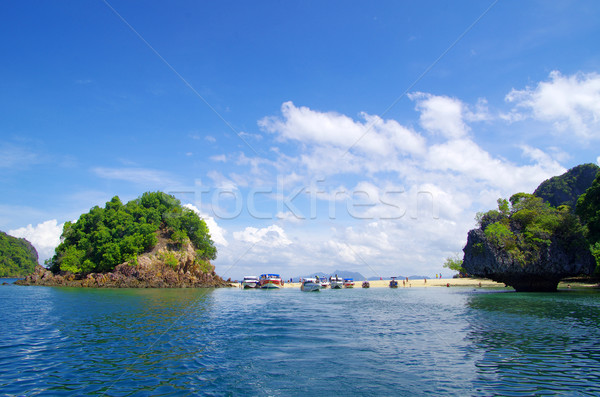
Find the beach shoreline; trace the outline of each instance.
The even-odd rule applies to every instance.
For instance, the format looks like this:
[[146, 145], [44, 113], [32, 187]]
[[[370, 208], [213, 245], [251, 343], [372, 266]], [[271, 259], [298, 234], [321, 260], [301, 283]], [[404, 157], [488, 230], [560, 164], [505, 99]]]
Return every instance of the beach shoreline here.
[[[506, 287], [504, 283], [500, 283], [489, 279], [473, 278], [449, 278], [437, 279], [412, 279], [407, 282], [404, 278], [404, 285], [402, 279], [397, 279], [399, 288], [417, 288], [440, 287], [451, 287], [494, 288], [507, 288], [512, 290], [512, 287]], [[598, 284], [586, 282], [579, 282], [561, 281], [558, 286], [558, 290], [573, 288], [597, 288]], [[384, 279], [382, 280], [369, 280], [370, 288], [389, 288], [390, 279]], [[286, 282], [283, 288], [295, 288], [300, 289], [301, 283], [297, 282], [290, 283]], [[362, 288], [362, 284], [363, 280], [355, 280], [354, 288]], [[236, 286], [241, 287], [241, 283], [232, 283], [231, 286]]]

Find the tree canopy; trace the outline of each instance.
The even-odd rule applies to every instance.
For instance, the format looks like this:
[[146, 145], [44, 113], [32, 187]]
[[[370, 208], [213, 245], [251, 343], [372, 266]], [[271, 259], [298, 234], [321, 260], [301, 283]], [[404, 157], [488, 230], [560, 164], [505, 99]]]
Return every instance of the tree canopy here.
[[458, 272], [462, 274], [466, 273], [465, 269], [462, 267], [463, 261], [459, 256], [458, 254], [453, 257], [447, 257], [444, 263], [443, 267]]
[[179, 200], [172, 196], [161, 192], [148, 192], [124, 205], [117, 195], [102, 208], [95, 205], [88, 213], [82, 215], [75, 223], [65, 222], [60, 243], [51, 262], [52, 272], [65, 271], [76, 273], [108, 272], [113, 270], [118, 264], [136, 261], [137, 255], [151, 250], [158, 243], [157, 233], [159, 229], [165, 231], [175, 243], [181, 244], [189, 240], [195, 248], [198, 259], [206, 261], [216, 258], [216, 250], [205, 222], [193, 211], [182, 206]]
[[584, 229], [579, 220], [570, 210], [569, 206], [552, 207], [541, 198], [525, 193], [517, 193], [510, 198], [510, 203], [504, 199], [498, 199], [498, 210], [492, 210], [478, 215], [477, 220], [487, 239], [498, 249], [507, 252], [513, 260], [525, 266], [529, 263], [537, 261], [542, 251], [548, 248], [553, 242], [562, 245], [567, 251], [587, 250], [584, 234]]
[[579, 197], [576, 208], [576, 212], [587, 227], [588, 236], [588, 240], [590, 244], [592, 253], [595, 257], [598, 268], [600, 268], [600, 174], [598, 174], [592, 185], [584, 194]]
[[568, 205], [574, 211], [579, 198], [590, 187], [600, 170], [600, 166], [589, 163], [576, 166], [561, 175], [553, 177], [541, 183], [535, 190], [534, 195], [542, 198], [552, 206], [557, 207], [564, 205]]
[[36, 250], [27, 240], [10, 236], [3, 232], [0, 232], [0, 277], [18, 277], [33, 273], [38, 262], [38, 255]]

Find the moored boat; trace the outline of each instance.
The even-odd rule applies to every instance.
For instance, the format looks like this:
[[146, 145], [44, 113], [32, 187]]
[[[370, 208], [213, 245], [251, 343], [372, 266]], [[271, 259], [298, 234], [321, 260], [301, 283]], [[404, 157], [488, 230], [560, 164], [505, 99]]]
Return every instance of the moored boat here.
[[242, 288], [245, 289], [255, 289], [259, 287], [259, 280], [257, 276], [244, 276], [244, 278], [241, 284]]
[[353, 288], [354, 286], [354, 282], [352, 278], [344, 278], [343, 284], [344, 288]]
[[389, 283], [389, 287], [392, 288], [398, 288], [398, 281], [394, 279], [396, 279], [396, 277], [391, 277], [391, 281]]
[[278, 289], [283, 287], [284, 283], [282, 279], [279, 274], [262, 274], [259, 280], [259, 284], [261, 289]]
[[329, 278], [330, 286], [331, 289], [339, 289], [343, 288], [343, 279], [338, 277], [337, 274], [336, 276], [332, 276]]
[[319, 279], [319, 280], [321, 287], [321, 289], [325, 289], [329, 287], [330, 287], [330, 283], [326, 278], [323, 278]]
[[362, 286], [362, 288], [370, 288], [370, 284], [369, 281], [365, 281], [367, 280], [363, 281]]
[[301, 284], [301, 290], [307, 292], [316, 292], [320, 291], [321, 287], [320, 281], [316, 281], [318, 280], [314, 278], [305, 278]]

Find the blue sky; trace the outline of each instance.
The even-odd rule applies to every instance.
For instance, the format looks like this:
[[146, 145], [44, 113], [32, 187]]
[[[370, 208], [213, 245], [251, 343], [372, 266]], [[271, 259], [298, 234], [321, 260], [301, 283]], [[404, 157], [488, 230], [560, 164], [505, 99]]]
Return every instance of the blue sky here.
[[126, 202], [147, 191], [166, 190], [194, 208], [206, 219], [219, 251], [215, 264], [220, 275], [231, 278], [276, 271], [287, 277], [345, 269], [377, 276], [422, 274], [432, 276], [442, 270], [443, 259], [461, 251], [476, 213], [494, 207], [496, 199], [521, 191], [531, 192], [541, 182], [578, 164], [600, 162], [600, 4], [594, 1], [518, 2], [514, 1], [342, 2], [140, 2], [116, 1], [5, 2], [1, 5], [0, 48], [4, 61], [0, 63], [0, 182], [3, 194], [0, 203], [0, 230], [32, 240], [43, 260], [52, 254], [64, 223], [117, 195]]

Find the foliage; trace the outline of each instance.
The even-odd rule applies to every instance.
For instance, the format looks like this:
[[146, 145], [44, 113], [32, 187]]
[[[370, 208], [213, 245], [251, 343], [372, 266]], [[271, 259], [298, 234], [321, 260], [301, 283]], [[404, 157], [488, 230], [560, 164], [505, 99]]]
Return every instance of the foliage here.
[[10, 236], [3, 232], [0, 232], [0, 277], [18, 277], [33, 273], [38, 262], [38, 255], [35, 249], [27, 240]]
[[137, 263], [137, 255], [151, 250], [157, 243], [157, 230], [165, 230], [177, 245], [190, 240], [202, 260], [216, 259], [216, 250], [205, 222], [192, 210], [182, 207], [180, 201], [174, 197], [161, 192], [148, 192], [124, 205], [117, 195], [103, 207], [93, 207], [88, 214], [82, 214], [75, 223], [66, 222], [64, 226], [61, 241], [52, 260], [51, 268], [54, 272], [67, 271], [74, 273], [107, 272], [112, 271], [116, 265], [126, 262]]
[[554, 242], [561, 244], [567, 249], [582, 250], [587, 249], [583, 238], [584, 229], [577, 217], [571, 213], [568, 206], [553, 208], [541, 198], [525, 193], [517, 193], [510, 198], [510, 206], [506, 200], [498, 199], [498, 210], [493, 210], [477, 215], [477, 220], [487, 239], [496, 249], [506, 252], [512, 259], [523, 266], [532, 261], [536, 260], [542, 252]]
[[558, 207], [562, 205], [567, 205], [574, 210], [579, 197], [589, 188], [600, 171], [600, 167], [594, 164], [582, 164], [571, 169], [562, 175], [551, 178], [541, 183], [535, 191], [534, 195], [543, 199], [554, 207]]
[[462, 266], [463, 260], [458, 257], [460, 256], [456, 255], [453, 257], [447, 257], [443, 266], [445, 268], [464, 274], [466, 273], [465, 269]]
[[588, 237], [592, 252], [595, 256], [598, 269], [600, 269], [600, 173], [598, 175], [591, 186], [578, 200], [576, 208], [576, 212], [587, 227]]

